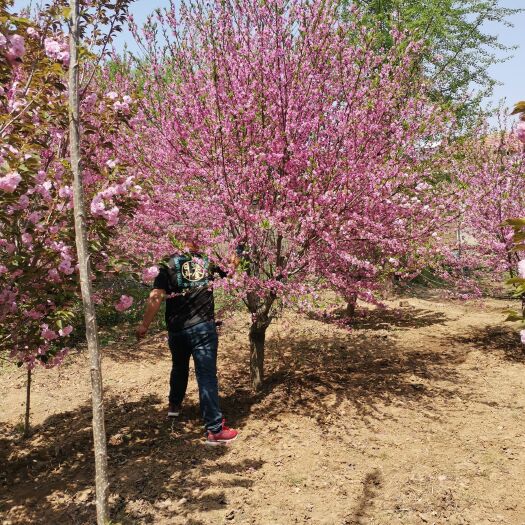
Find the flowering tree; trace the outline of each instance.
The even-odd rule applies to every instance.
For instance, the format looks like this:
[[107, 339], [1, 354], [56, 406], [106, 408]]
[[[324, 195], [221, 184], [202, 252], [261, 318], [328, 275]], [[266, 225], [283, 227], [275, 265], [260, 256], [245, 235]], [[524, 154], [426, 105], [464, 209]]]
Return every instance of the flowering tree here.
[[265, 335], [278, 303], [295, 304], [322, 284], [315, 280], [334, 258], [365, 266], [364, 243], [370, 234], [373, 244], [384, 244], [396, 209], [405, 208], [404, 216], [410, 214], [410, 199], [423, 189], [425, 170], [405, 172], [397, 161], [404, 156], [412, 162], [429, 152], [436, 136], [446, 132], [446, 118], [426, 100], [423, 83], [414, 82], [413, 62], [419, 47], [394, 33], [395, 45], [386, 52], [375, 52], [372, 40], [355, 20], [342, 19], [338, 2], [287, 0], [264, 2], [250, 0], [242, 3], [215, 1], [209, 5], [201, 1], [157, 13], [141, 34], [134, 30], [145, 56], [137, 62], [136, 83], [142, 94], [137, 115], [132, 121], [133, 135], [127, 138], [118, 156], [137, 166], [137, 173], [151, 182], [151, 199], [126, 230], [126, 240], [140, 235], [142, 246], [148, 233], [156, 249], [170, 250], [171, 241], [182, 232], [204, 246], [208, 256], [228, 268], [227, 252], [243, 246], [243, 265], [220, 285], [239, 292], [251, 315], [250, 341], [252, 382], [256, 389], [262, 384]]
[[516, 132], [489, 133], [482, 129], [478, 136], [462, 143], [458, 154], [452, 163], [458, 178], [462, 193], [461, 226], [462, 232], [470, 236], [471, 243], [462, 243], [457, 263], [464, 268], [469, 268], [473, 277], [479, 274], [480, 270], [490, 277], [492, 281], [498, 283], [507, 276], [516, 277], [518, 269], [519, 253], [515, 250], [512, 227], [507, 221], [515, 217], [525, 216], [525, 165], [522, 147]]
[[[16, 362], [28, 367], [28, 375], [37, 362], [49, 368], [60, 364], [68, 350], [68, 342], [79, 310], [77, 265], [73, 232], [71, 172], [67, 157], [68, 135], [67, 101], [69, 53], [66, 39], [57, 23], [62, 15], [63, 5], [57, 1], [31, 19], [16, 16], [6, 6], [1, 9], [0, 47], [0, 186], [0, 351], [5, 352]], [[125, 115], [114, 107], [114, 100], [100, 98], [84, 83], [85, 96], [82, 103], [85, 137], [81, 146], [86, 159], [87, 196], [99, 206], [88, 220], [90, 244], [94, 247], [93, 262], [99, 272], [108, 268], [109, 256], [100, 248], [106, 245], [119, 216], [130, 214], [140, 194], [131, 179], [127, 178], [121, 167], [112, 167], [113, 155], [112, 138]], [[83, 69], [84, 77], [89, 79], [93, 70], [93, 66]], [[26, 429], [28, 429], [29, 402], [26, 408]]]
[[[525, 258], [521, 258], [517, 266], [517, 276], [511, 279], [511, 283], [516, 286], [516, 296], [521, 297], [522, 305], [521, 315], [512, 312], [509, 319], [525, 322]], [[523, 256], [525, 249], [525, 213], [523, 213], [520, 218], [515, 218], [508, 221], [509, 225], [513, 226], [514, 232], [514, 247], [515, 251]], [[518, 140], [523, 144], [523, 152], [525, 155], [525, 101], [517, 103], [512, 114], [516, 114], [520, 115], [520, 120], [517, 127], [516, 132]], [[521, 330], [520, 335], [521, 341], [525, 346], [525, 330]]]

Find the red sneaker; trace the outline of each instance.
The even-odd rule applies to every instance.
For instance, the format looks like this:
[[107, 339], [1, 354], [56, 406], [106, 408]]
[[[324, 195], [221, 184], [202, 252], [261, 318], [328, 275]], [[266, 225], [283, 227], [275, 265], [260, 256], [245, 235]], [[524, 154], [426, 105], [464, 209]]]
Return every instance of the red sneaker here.
[[208, 435], [205, 444], [210, 446], [225, 445], [232, 442], [236, 439], [239, 432], [226, 426], [224, 418], [221, 431], [217, 433], [213, 433], [210, 431], [208, 431]]

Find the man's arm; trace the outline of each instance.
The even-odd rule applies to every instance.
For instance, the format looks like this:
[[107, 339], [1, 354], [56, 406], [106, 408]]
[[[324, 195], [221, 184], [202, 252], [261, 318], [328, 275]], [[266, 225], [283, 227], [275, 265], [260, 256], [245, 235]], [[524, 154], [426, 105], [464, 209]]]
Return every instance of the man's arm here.
[[166, 291], [162, 289], [153, 289], [150, 294], [148, 300], [146, 304], [144, 315], [142, 323], [137, 327], [136, 332], [137, 341], [138, 340], [142, 339], [147, 332], [151, 323], [155, 317], [159, 310], [162, 304], [166, 297]]

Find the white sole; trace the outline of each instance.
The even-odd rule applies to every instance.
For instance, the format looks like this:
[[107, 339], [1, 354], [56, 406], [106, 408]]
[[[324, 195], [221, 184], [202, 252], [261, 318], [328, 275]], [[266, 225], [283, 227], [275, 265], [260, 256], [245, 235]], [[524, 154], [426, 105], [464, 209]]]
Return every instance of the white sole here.
[[229, 440], [207, 441], [209, 440], [205, 440], [205, 445], [210, 446], [227, 446], [231, 443], [237, 439], [238, 435], [233, 438]]

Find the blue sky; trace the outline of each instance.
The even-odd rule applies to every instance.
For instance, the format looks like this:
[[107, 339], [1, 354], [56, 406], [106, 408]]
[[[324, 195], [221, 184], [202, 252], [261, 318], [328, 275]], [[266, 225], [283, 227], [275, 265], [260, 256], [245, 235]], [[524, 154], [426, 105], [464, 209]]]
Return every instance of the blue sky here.
[[[500, 81], [502, 85], [496, 87], [494, 95], [491, 102], [495, 103], [501, 99], [505, 99], [505, 105], [509, 107], [519, 100], [525, 100], [525, 12], [513, 17], [510, 21], [514, 24], [514, 28], [507, 28], [499, 24], [491, 23], [486, 25], [487, 32], [498, 35], [500, 41], [507, 45], [517, 45], [518, 49], [513, 52], [513, 57], [503, 63], [492, 66], [491, 75]], [[158, 7], [164, 7], [169, 5], [169, 0], [136, 0], [132, 5], [131, 10], [138, 24], [153, 10]], [[525, 8], [525, 0], [502, 0], [501, 6], [511, 8]], [[133, 40], [127, 31], [120, 35], [117, 44], [120, 48], [125, 42], [132, 50], [134, 47]], [[29, 5], [28, 0], [16, 0], [14, 5], [18, 8]]]

